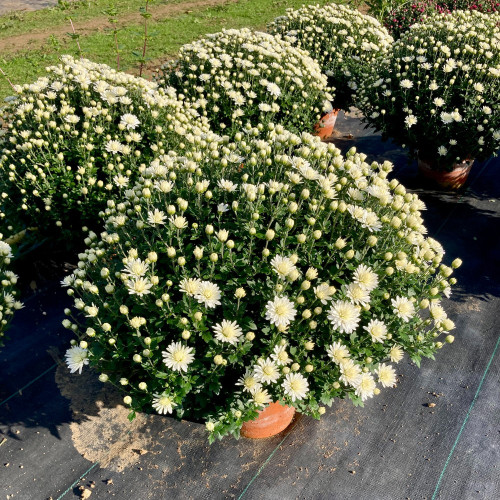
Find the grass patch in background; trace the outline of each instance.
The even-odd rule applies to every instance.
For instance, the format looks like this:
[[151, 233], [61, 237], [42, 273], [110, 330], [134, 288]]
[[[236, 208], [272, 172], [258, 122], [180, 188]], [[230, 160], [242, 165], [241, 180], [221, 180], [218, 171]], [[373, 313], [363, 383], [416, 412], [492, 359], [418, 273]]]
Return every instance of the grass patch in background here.
[[[235, 28], [250, 27], [264, 29], [266, 24], [278, 16], [284, 14], [286, 8], [299, 8], [304, 4], [304, 0], [229, 0], [225, 3], [207, 8], [200, 2], [200, 8], [195, 8], [192, 0], [179, 0], [174, 3], [187, 3], [193, 11], [155, 21], [149, 20], [148, 30], [153, 36], [148, 44], [147, 57], [152, 60], [147, 65], [150, 69], [161, 64], [161, 60], [174, 56], [181, 46], [207, 33], [217, 32], [224, 28]], [[74, 55], [78, 53], [76, 43], [66, 35], [51, 35], [47, 29], [47, 39], [41, 48], [31, 49], [26, 48], [10, 55], [0, 56], [0, 65], [14, 84], [29, 83], [44, 74], [46, 66], [57, 63], [61, 54], [69, 53]], [[103, 30], [81, 35], [79, 40], [84, 56], [96, 62], [105, 63], [116, 68], [116, 55], [111, 31]], [[118, 35], [118, 42], [123, 46], [120, 57], [122, 70], [129, 71], [138, 66], [137, 59], [131, 52], [142, 48], [143, 26], [139, 23], [124, 26]], [[127, 0], [120, 3], [118, 17], [123, 14], [122, 7], [129, 9], [132, 4], [137, 7], [145, 5], [144, 0]], [[5, 79], [0, 79], [0, 100], [12, 94], [12, 90]], [[108, 0], [99, 2], [100, 12], [105, 4], [113, 4]], [[332, 2], [328, 0], [316, 0], [313, 2], [322, 5]], [[78, 19], [72, 16], [75, 27], [78, 31]], [[153, 8], [166, 3], [158, 1], [153, 4]], [[47, 16], [56, 9], [40, 12]], [[72, 30], [67, 20], [67, 33]], [[99, 17], [106, 17], [99, 13]], [[32, 21], [26, 21], [27, 25]]]

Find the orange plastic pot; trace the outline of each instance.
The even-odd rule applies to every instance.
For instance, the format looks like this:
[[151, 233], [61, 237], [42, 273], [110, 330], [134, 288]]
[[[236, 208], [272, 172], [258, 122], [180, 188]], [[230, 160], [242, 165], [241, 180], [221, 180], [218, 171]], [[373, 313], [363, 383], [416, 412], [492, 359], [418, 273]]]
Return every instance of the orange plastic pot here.
[[280, 433], [290, 424], [295, 413], [295, 408], [288, 406], [282, 406], [279, 402], [274, 402], [259, 412], [259, 416], [254, 420], [245, 422], [242, 427], [240, 432], [242, 436], [249, 438], [257, 439], [270, 437]]
[[314, 135], [318, 136], [323, 140], [325, 140], [332, 136], [335, 125], [337, 118], [338, 113], [341, 109], [333, 109], [332, 111], [322, 117], [318, 123], [314, 127]]
[[475, 159], [466, 159], [459, 163], [456, 163], [451, 171], [440, 170], [432, 168], [431, 163], [426, 160], [419, 159], [418, 160], [418, 167], [421, 175], [439, 186], [446, 189], [459, 189], [465, 184], [471, 169]]

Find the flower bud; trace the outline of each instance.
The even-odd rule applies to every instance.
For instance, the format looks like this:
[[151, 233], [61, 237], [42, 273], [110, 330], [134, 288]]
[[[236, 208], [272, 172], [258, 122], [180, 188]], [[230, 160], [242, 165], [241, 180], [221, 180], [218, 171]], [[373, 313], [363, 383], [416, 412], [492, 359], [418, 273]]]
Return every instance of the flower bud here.
[[211, 422], [206, 422], [205, 427], [206, 425], [206, 430], [210, 432], [214, 430], [215, 428], [214, 424]]
[[254, 332], [250, 332], [252, 331], [248, 332], [245, 336], [246, 340], [251, 341], [253, 341], [255, 339], [255, 335]]
[[445, 342], [449, 343], [449, 344], [453, 343], [455, 339], [453, 335], [447, 335], [445, 338]]
[[223, 364], [224, 358], [220, 355], [216, 355], [214, 358], [214, 362], [216, 365], [220, 365]]
[[451, 266], [454, 270], [455, 269], [459, 268], [462, 264], [462, 260], [458, 258], [457, 258], [453, 260]]
[[349, 260], [353, 258], [355, 253], [354, 250], [350, 249], [352, 250], [350, 250], [345, 253], [345, 257]]
[[99, 380], [104, 383], [108, 381], [109, 379], [108, 375], [103, 373], [99, 375]]
[[298, 371], [300, 369], [300, 365], [297, 363], [293, 363], [291, 366], [291, 370], [294, 371]]
[[218, 261], [218, 257], [217, 253], [211, 253], [209, 258], [212, 263], [214, 263]]
[[123, 401], [126, 405], [130, 405], [132, 402], [132, 398], [129, 396], [125, 396], [123, 399]]
[[265, 234], [265, 237], [267, 241], [270, 241], [274, 239], [275, 235], [275, 231], [271, 229], [268, 229]]

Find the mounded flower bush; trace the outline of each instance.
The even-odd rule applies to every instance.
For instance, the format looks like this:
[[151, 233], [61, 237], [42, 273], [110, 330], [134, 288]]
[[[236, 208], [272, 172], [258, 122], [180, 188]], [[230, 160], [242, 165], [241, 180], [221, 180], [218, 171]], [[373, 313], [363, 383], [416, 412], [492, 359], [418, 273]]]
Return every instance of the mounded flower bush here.
[[500, 13], [485, 14], [468, 11], [456, 11], [447, 15], [436, 15], [427, 19], [425, 23], [413, 25], [394, 45], [384, 65], [363, 81], [358, 92], [357, 105], [363, 112], [366, 121], [399, 144], [407, 146], [412, 157], [419, 157], [433, 164], [434, 168], [441, 170], [451, 170], [453, 164], [468, 159], [484, 160], [497, 152], [500, 145]]
[[271, 122], [280, 123], [292, 131], [312, 131], [314, 125], [325, 112], [330, 110], [333, 97], [327, 85], [327, 80], [317, 63], [303, 50], [295, 48], [288, 42], [279, 37], [246, 29], [231, 29], [207, 36], [197, 41], [185, 45], [180, 49], [178, 59], [165, 64], [155, 77], [160, 84], [173, 87], [204, 116], [208, 117], [214, 131], [232, 135], [240, 130], [248, 123], [254, 126]]
[[278, 18], [269, 26], [269, 31], [274, 34], [279, 34], [299, 48], [307, 50], [318, 63], [321, 69], [328, 77], [328, 84], [336, 89], [333, 107], [348, 110], [353, 103], [352, 95], [364, 73], [376, 64], [377, 57], [386, 53], [392, 42], [392, 38], [384, 27], [375, 18], [343, 5], [332, 4], [321, 7], [317, 5], [305, 6], [297, 10], [288, 9], [286, 15]]
[[222, 157], [161, 155], [150, 164], [134, 187], [127, 190], [123, 201], [108, 201], [106, 231], [99, 236], [91, 233], [77, 270], [63, 281], [75, 299], [75, 306], [89, 321], [81, 330], [69, 317], [63, 325], [78, 332], [79, 340], [65, 353], [71, 372], [80, 372], [88, 364], [101, 371], [100, 380], [122, 388], [133, 419], [136, 411], [156, 412], [206, 422], [211, 440], [229, 433], [238, 436], [241, 425], [273, 400], [280, 400], [317, 419], [334, 398], [351, 398], [356, 405], [397, 382], [394, 366], [407, 353], [417, 363], [444, 345], [437, 338], [455, 327], [440, 303], [441, 296], [450, 294], [452, 268], [442, 264], [443, 250], [438, 242], [427, 236], [420, 212], [425, 205], [395, 180], [387, 181], [392, 164], [365, 163], [365, 155], [350, 151], [345, 159], [332, 144], [325, 144], [309, 134], [295, 135], [270, 124], [266, 134], [250, 128], [235, 136], [235, 143], [215, 144]]
[[17, 291], [15, 287], [18, 278], [16, 274], [9, 269], [12, 257], [12, 253], [10, 245], [2, 239], [2, 235], [0, 233], [0, 347], [3, 347], [3, 338], [15, 311], [23, 307], [22, 303], [16, 299]]
[[47, 68], [47, 75], [34, 83], [17, 87], [17, 93], [1, 111], [1, 117], [9, 128], [1, 138], [0, 173], [0, 190], [3, 200], [2, 214], [18, 214], [28, 227], [37, 226], [45, 231], [56, 224], [70, 230], [86, 224], [93, 226], [108, 197], [118, 194], [137, 179], [140, 168], [150, 162], [156, 152], [179, 150], [189, 147], [199, 135], [208, 131], [206, 120], [177, 100], [175, 90], [159, 88], [156, 84], [87, 60], [63, 56], [61, 65]]

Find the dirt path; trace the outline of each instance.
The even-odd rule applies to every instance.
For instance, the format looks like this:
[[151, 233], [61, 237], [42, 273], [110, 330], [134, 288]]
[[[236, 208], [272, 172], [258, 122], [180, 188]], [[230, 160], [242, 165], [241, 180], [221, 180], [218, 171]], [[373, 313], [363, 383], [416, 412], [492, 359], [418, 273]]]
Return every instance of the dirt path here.
[[[57, 36], [66, 35], [70, 29], [69, 25], [62, 25], [53, 27], [24, 34], [12, 36], [0, 40], [0, 53], [3, 55], [8, 55], [28, 49], [36, 49], [43, 46], [51, 35]], [[195, 10], [201, 10], [210, 7], [232, 3], [236, 3], [239, 0], [194, 0], [192, 1], [179, 4], [170, 4], [153, 7], [150, 10], [153, 20], [160, 20], [168, 17], [172, 17]], [[91, 19], [81, 23], [76, 22], [75, 27], [78, 34], [85, 35], [101, 31], [110, 27], [107, 17], [103, 16]], [[138, 12], [125, 14], [118, 17], [118, 26], [122, 27], [135, 24], [140, 24], [143, 20]]]

